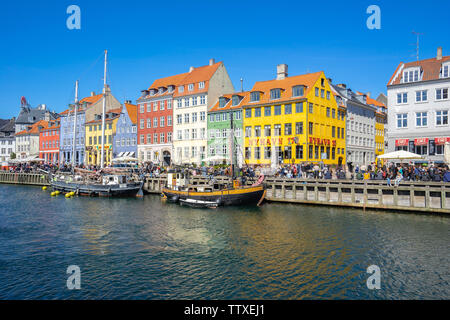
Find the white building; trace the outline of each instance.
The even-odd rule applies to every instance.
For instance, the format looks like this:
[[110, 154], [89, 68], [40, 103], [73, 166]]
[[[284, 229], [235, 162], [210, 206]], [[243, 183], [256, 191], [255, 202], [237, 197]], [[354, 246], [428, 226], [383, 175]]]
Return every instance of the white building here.
[[10, 160], [11, 154], [15, 152], [15, 139], [14, 135], [15, 131], [15, 118], [7, 120], [0, 120], [0, 161], [5, 161]]
[[389, 81], [387, 86], [388, 94], [388, 151], [405, 150], [423, 155], [426, 160], [437, 161], [444, 161], [444, 143], [450, 140], [449, 112], [450, 108], [449, 92], [450, 86], [450, 56], [442, 57], [442, 47], [438, 47], [436, 58], [428, 59], [406, 63], [400, 63]]
[[193, 163], [200, 164], [207, 155], [207, 113], [212, 106], [222, 94], [227, 93], [234, 92], [234, 88], [224, 65], [222, 62], [215, 63], [214, 59], [210, 59], [209, 65], [195, 68], [191, 67], [188, 73], [175, 89], [173, 96], [173, 131], [174, 135], [173, 140], [174, 162], [178, 164], [185, 163]]
[[335, 93], [338, 104], [342, 103], [345, 105], [347, 114], [346, 119], [346, 162], [353, 167], [372, 164], [375, 160], [375, 129], [376, 119], [375, 115], [377, 110], [374, 106], [367, 104], [367, 95], [355, 93], [344, 84], [339, 84], [331, 87]]
[[25, 159], [31, 156], [39, 156], [39, 134], [40, 130], [48, 125], [48, 121], [44, 120], [41, 120], [31, 125], [26, 127], [26, 129], [19, 132], [15, 134], [16, 141], [17, 159]]

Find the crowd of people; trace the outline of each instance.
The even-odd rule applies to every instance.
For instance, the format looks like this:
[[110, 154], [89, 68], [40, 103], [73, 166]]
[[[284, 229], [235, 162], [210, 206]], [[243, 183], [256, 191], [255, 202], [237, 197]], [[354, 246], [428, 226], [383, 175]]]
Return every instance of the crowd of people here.
[[[333, 167], [319, 163], [302, 163], [300, 164], [289, 164], [279, 165], [275, 170], [270, 167], [264, 166], [246, 166], [236, 169], [235, 175], [250, 179], [255, 179], [261, 175], [285, 178], [310, 179], [336, 179], [359, 180], [385, 180], [390, 187], [392, 185], [397, 186], [402, 181], [421, 181], [450, 182], [450, 171], [448, 165], [439, 165], [431, 163], [426, 165], [410, 163], [389, 163], [382, 165], [373, 163], [369, 165], [360, 167], [351, 165]], [[8, 170], [11, 172], [35, 173], [44, 171], [54, 173], [58, 171], [65, 172], [71, 172], [72, 168], [71, 164], [59, 165], [34, 162], [35, 163], [20, 163]], [[231, 167], [223, 165], [213, 166], [186, 167], [191, 176], [199, 175], [212, 177], [217, 176], [231, 176]], [[133, 171], [141, 176], [157, 177], [162, 174], [173, 168], [151, 163], [141, 163], [133, 167]], [[78, 168], [96, 171], [100, 169], [100, 166], [90, 165], [83, 165]]]

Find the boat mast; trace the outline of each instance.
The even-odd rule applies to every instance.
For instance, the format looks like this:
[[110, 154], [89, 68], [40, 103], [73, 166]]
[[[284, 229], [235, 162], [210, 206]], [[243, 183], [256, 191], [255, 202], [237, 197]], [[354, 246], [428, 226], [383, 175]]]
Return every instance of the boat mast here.
[[77, 118], [78, 98], [78, 80], [76, 80], [75, 91], [75, 95], [74, 114], [74, 119], [73, 136], [72, 155], [72, 170], [75, 166], [75, 159], [76, 149], [75, 151], [76, 135]]
[[233, 180], [235, 179], [234, 170], [234, 161], [235, 157], [234, 152], [235, 151], [234, 144], [234, 137], [233, 118], [233, 112], [231, 109], [230, 116], [230, 126], [231, 148], [230, 154], [231, 156], [231, 175]]
[[105, 128], [105, 118], [106, 106], [107, 86], [106, 82], [107, 68], [107, 50], [105, 50], [104, 72], [104, 90], [103, 97], [102, 118], [102, 129], [101, 150], [101, 168], [104, 168], [104, 158]]

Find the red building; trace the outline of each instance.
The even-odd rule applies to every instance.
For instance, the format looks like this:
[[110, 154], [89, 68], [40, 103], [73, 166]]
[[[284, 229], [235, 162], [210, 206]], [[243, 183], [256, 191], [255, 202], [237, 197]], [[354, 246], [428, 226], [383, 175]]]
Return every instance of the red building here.
[[56, 120], [47, 122], [40, 127], [39, 134], [39, 157], [45, 160], [45, 163], [59, 164], [59, 157], [60, 135], [60, 117]]
[[167, 165], [170, 165], [172, 158], [173, 122], [173, 96], [175, 89], [183, 78], [186, 77], [187, 73], [177, 75], [155, 80], [148, 90], [143, 90], [142, 95], [138, 100], [138, 120], [137, 127], [138, 149], [138, 156], [141, 161], [150, 162]]

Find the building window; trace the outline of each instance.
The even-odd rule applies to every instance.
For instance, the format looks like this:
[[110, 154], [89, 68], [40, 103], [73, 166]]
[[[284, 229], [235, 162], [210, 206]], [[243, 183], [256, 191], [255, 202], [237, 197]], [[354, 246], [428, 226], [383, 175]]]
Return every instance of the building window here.
[[416, 102], [422, 102], [427, 101], [427, 90], [423, 90], [419, 91], [416, 91]]
[[326, 117], [330, 117], [330, 109], [328, 106], [326, 109]]
[[297, 136], [299, 134], [303, 134], [303, 122], [297, 122], [296, 125], [295, 129], [296, 131]]
[[180, 93], [184, 92], [184, 86], [180, 86], [179, 85], [178, 90]]
[[309, 113], [313, 114], [311, 113], [313, 113], [314, 107], [313, 103], [309, 103]]
[[438, 110], [440, 111], [436, 111], [436, 125], [448, 125], [448, 110]]
[[274, 127], [274, 136], [281, 136], [281, 124], [275, 124]]
[[301, 146], [297, 145], [296, 148], [296, 159], [303, 159], [303, 146]]
[[251, 151], [249, 147], [245, 147], [245, 157], [246, 159], [250, 159], [251, 157]]
[[264, 115], [267, 116], [271, 116], [271, 106], [268, 106], [264, 107]]
[[172, 100], [167, 100], [167, 108], [168, 110], [172, 109]]
[[205, 87], [205, 83], [206, 82], [203, 81], [199, 82], [199, 86], [198, 84], [199, 88], [199, 89], [203, 89]]
[[159, 102], [160, 106], [160, 109], [161, 111], [165, 109], [165, 101], [163, 100]]
[[427, 112], [416, 112], [416, 126], [419, 127], [426, 127], [427, 125]]
[[140, 122], [140, 129], [144, 129], [144, 119], [141, 119]]
[[266, 159], [270, 159], [271, 157], [271, 147], [264, 147], [264, 158]]
[[190, 118], [189, 113], [185, 113], [184, 116], [184, 123], [188, 124], [190, 121], [189, 120]]
[[256, 126], [254, 127], [255, 133], [255, 137], [260, 137], [261, 135], [261, 126]]
[[251, 92], [250, 96], [250, 100], [251, 102], [255, 102], [260, 100], [260, 92]]
[[261, 117], [261, 107], [257, 107], [256, 109], [255, 107], [255, 117]]
[[167, 120], [167, 124], [168, 126], [172, 126], [172, 116], [170, 115], [168, 115]]
[[206, 112], [205, 111], [201, 111], [200, 114], [200, 120], [201, 122], [205, 121], [206, 117]]
[[401, 114], [397, 114], [397, 128], [406, 128], [407, 126], [407, 113], [403, 113]]
[[154, 133], [153, 138], [153, 143], [156, 144], [158, 143], [158, 134], [156, 133]]
[[140, 113], [144, 113], [145, 108], [144, 104], [140, 104]]
[[292, 159], [292, 147], [290, 146], [285, 146], [284, 149], [284, 159]]
[[448, 88], [438, 88], [440, 89], [436, 89], [436, 100], [443, 100], [448, 99]]
[[319, 88], [315, 87], [315, 96], [318, 97], [319, 97]]
[[245, 137], [251, 137], [251, 126], [246, 126], [245, 129]]
[[290, 104], [286, 104], [285, 107], [285, 114], [291, 114], [292, 112], [292, 105]]
[[247, 118], [251, 118], [252, 113], [252, 109], [248, 108], [250, 109], [246, 109], [245, 112], [245, 117]]
[[147, 128], [151, 128], [151, 118], [147, 118]]
[[303, 113], [303, 102], [299, 103], [296, 103], [296, 113]]
[[164, 133], [160, 133], [160, 143], [165, 143], [165, 134]]
[[299, 97], [304, 95], [304, 86], [294, 86], [292, 89], [292, 96], [295, 97]]
[[277, 105], [275, 106], [274, 107], [274, 115], [281, 115], [281, 105]]
[[197, 112], [193, 112], [195, 113], [192, 113], [192, 123], [196, 123], [197, 121]]
[[404, 71], [403, 74], [403, 81], [401, 82], [405, 83], [410, 82], [419, 81], [419, 70], [415, 69], [417, 70]]
[[158, 127], [158, 118], [156, 117], [154, 118], [153, 119], [153, 127], [156, 128]]
[[312, 135], [313, 133], [313, 123], [311, 122], [309, 122], [309, 134]]
[[281, 95], [281, 90], [278, 88], [274, 89], [271, 89], [270, 92], [270, 97], [272, 100], [275, 99], [279, 99]]
[[405, 92], [403, 93], [397, 93], [397, 102], [398, 104], [402, 104], [407, 103], [407, 93]]
[[266, 137], [270, 137], [271, 135], [271, 125], [265, 125], [264, 128], [264, 134]]
[[200, 96], [200, 103], [201, 105], [205, 105], [206, 103], [206, 97], [207, 96], [204, 95]]
[[287, 135], [291, 135], [292, 133], [292, 124], [290, 123], [285, 123], [285, 133], [283, 134]]
[[160, 118], [160, 127], [164, 127], [165, 125], [165, 117], [163, 116], [161, 117]]

